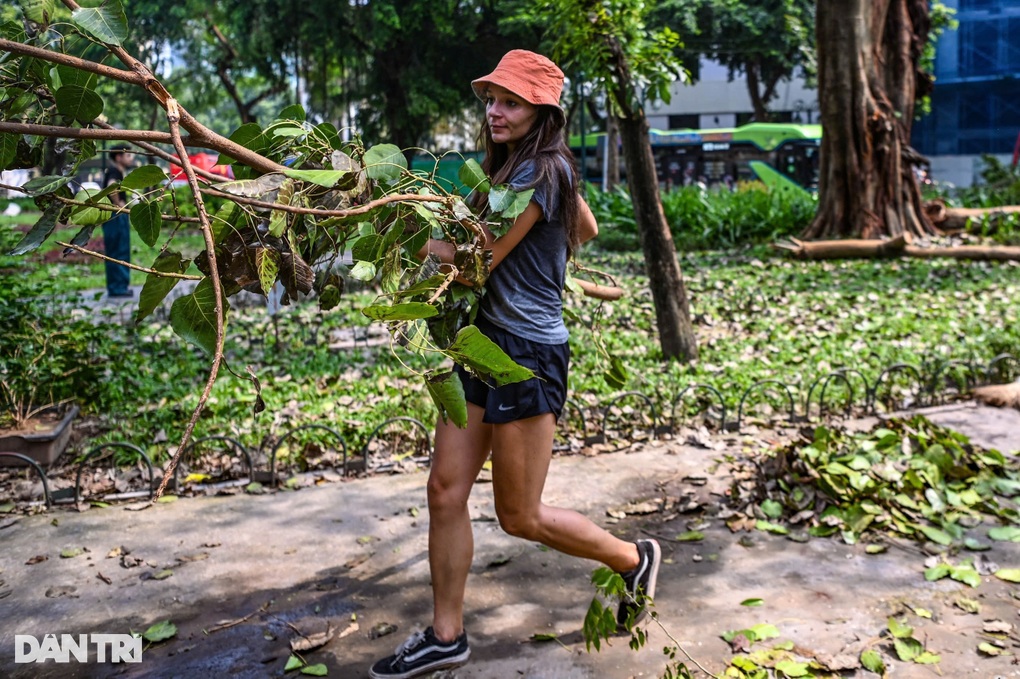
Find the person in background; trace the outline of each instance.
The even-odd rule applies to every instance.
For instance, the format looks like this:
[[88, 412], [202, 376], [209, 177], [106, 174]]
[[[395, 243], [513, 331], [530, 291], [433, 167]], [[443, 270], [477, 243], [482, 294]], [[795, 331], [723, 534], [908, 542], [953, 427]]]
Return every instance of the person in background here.
[[[102, 225], [105, 255], [124, 262], [130, 262], [131, 247], [130, 236], [130, 220], [127, 212], [119, 212]], [[103, 188], [123, 180], [126, 173], [131, 167], [134, 161], [134, 155], [126, 145], [118, 145], [113, 147], [109, 155], [110, 165], [104, 173]], [[130, 285], [130, 269], [122, 264], [106, 261], [105, 268], [108, 298], [128, 298], [132, 296]], [[114, 206], [125, 208], [128, 200], [124, 191], [114, 191], [109, 197]]]
[[[623, 541], [575, 511], [544, 504], [542, 494], [551, 460], [556, 422], [565, 404], [570, 350], [562, 313], [562, 297], [568, 259], [577, 246], [598, 234], [596, 220], [578, 192], [578, 174], [564, 136], [565, 116], [559, 104], [564, 75], [547, 57], [520, 49], [507, 53], [492, 73], [471, 83], [476, 95], [486, 103], [486, 113], [480, 136], [487, 153], [482, 166], [494, 185], [508, 183], [516, 190], [535, 189], [530, 204], [503, 236], [485, 235], [493, 258], [476, 322], [477, 328], [518, 363], [534, 371], [534, 379], [496, 387], [457, 366], [467, 402], [468, 422], [464, 430], [440, 418], [436, 426], [435, 446], [427, 490], [429, 513], [429, 558], [433, 595], [432, 626], [412, 634], [393, 654], [376, 662], [370, 670], [370, 679], [408, 679], [465, 663], [471, 653], [464, 625], [465, 590], [473, 556], [473, 535], [468, 500], [478, 474], [491, 453], [493, 497], [500, 526], [510, 535], [537, 542], [569, 555], [599, 561], [622, 575], [629, 596], [622, 601], [616, 618], [621, 625], [646, 613], [644, 597], [653, 598], [662, 551], [655, 540]], [[443, 263], [454, 263], [455, 247], [448, 241], [430, 240], [418, 256], [436, 255]], [[473, 207], [484, 210], [485, 195], [472, 196]]]

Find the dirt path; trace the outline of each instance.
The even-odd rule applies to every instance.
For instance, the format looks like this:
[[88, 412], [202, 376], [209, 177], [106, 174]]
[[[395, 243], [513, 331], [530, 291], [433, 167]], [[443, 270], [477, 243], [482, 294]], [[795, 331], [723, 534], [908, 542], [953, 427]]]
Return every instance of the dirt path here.
[[[424, 474], [364, 479], [266, 495], [183, 499], [137, 512], [121, 506], [75, 513], [60, 511], [20, 519], [0, 532], [0, 677], [281, 677], [295, 630], [310, 634], [331, 628], [337, 635], [326, 645], [305, 655], [309, 662], [326, 664], [330, 677], [364, 677], [371, 662], [388, 653], [412, 630], [427, 623], [430, 607]], [[924, 556], [912, 545], [875, 555], [827, 538], [801, 543], [761, 532], [731, 533], [719, 517], [720, 497], [730, 483], [722, 456], [740, 451], [741, 440], [728, 437], [719, 451], [664, 442], [595, 457], [567, 457], [556, 460], [547, 487], [546, 502], [574, 507], [625, 536], [653, 533], [665, 538], [657, 610], [666, 627], [707, 667], [718, 672], [734, 655], [720, 634], [765, 622], [776, 626], [779, 639], [754, 645], [757, 650], [788, 639], [802, 656], [856, 655], [870, 645], [885, 656], [892, 677], [1020, 677], [1012, 656], [985, 657], [976, 652], [986, 620], [1018, 623], [1018, 587], [986, 575], [977, 589], [947, 579], [929, 583], [923, 578]], [[471, 500], [477, 547], [466, 610], [474, 661], [449, 676], [467, 679], [548, 678], [622, 679], [660, 676], [666, 664], [659, 650], [668, 639], [654, 629], [647, 649], [633, 653], [623, 639], [597, 654], [585, 654], [580, 625], [593, 592], [588, 580], [594, 565], [503, 535], [494, 521], [491, 487], [482, 481]], [[14, 634], [141, 631], [164, 619], [178, 627], [175, 639], [145, 650], [141, 665], [14, 665]], [[1006, 451], [1020, 450], [1020, 412], [958, 407], [931, 416], [973, 436], [985, 436]], [[889, 615], [903, 615], [942, 662], [932, 667], [898, 662], [883, 633]], [[615, 521], [606, 512], [626, 503], [658, 498], [664, 494], [703, 504], [704, 512], [638, 515]], [[986, 556], [1003, 567], [1020, 567], [1020, 544], [996, 542]], [[671, 540], [694, 522], [704, 523], [702, 543], [679, 543]], [[979, 602], [981, 612], [969, 615], [953, 604], [963, 596]], [[77, 546], [89, 550], [73, 558], [60, 558], [60, 551]], [[395, 624], [395, 632], [373, 639], [373, 629]], [[560, 641], [532, 642], [534, 634], [556, 634]], [[739, 605], [749, 597], [764, 600], [759, 608]], [[1015, 628], [1008, 644], [1010, 653], [1019, 653]], [[932, 612], [931, 619], [917, 616], [917, 608]], [[875, 677], [860, 670], [842, 676]], [[152, 577], [167, 569], [173, 573], [163, 580]], [[107, 556], [119, 546], [130, 554]]]

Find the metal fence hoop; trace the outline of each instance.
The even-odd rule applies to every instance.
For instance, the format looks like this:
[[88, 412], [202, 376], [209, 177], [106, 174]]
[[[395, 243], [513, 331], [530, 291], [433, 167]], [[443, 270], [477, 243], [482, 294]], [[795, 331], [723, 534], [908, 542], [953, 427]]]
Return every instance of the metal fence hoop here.
[[[877, 412], [876, 405], [879, 390], [883, 382], [887, 377], [897, 373], [912, 373], [918, 388], [918, 396], [921, 397], [927, 391], [921, 374], [917, 367], [904, 363], [896, 363], [883, 370], [876, 379], [869, 396], [870, 405], [868, 409], [871, 413]], [[918, 406], [923, 402], [919, 402]]]
[[[211, 435], [191, 441], [182, 454], [181, 459], [184, 459], [186, 455], [195, 449], [199, 444], [210, 441], [224, 441], [230, 444], [237, 450], [241, 452], [248, 468], [248, 479], [250, 484], [254, 479], [253, 462], [249, 451], [246, 447], [234, 438], [224, 435]], [[180, 466], [176, 465], [174, 469], [174, 484], [175, 490], [179, 488], [178, 479], [178, 473]]]
[[1012, 362], [1014, 366], [1014, 372], [1006, 375], [1006, 379], [1003, 383], [1007, 383], [1020, 376], [1020, 359], [1013, 355], [1008, 353], [1004, 353], [992, 358], [986, 369], [986, 379], [988, 383], [992, 383], [992, 380], [996, 378], [996, 370], [1001, 363]]
[[[681, 390], [672, 404], [670, 420], [671, 431], [675, 432], [677, 428], [676, 417], [677, 407], [682, 401], [685, 395], [689, 392], [695, 394], [699, 391], [703, 390], [712, 394], [718, 399], [720, 410], [720, 414], [718, 420], [718, 426], [720, 431], [725, 430], [726, 416], [726, 406], [724, 398], [720, 391], [713, 386], [704, 384], [692, 384]], [[697, 412], [708, 412], [708, 406]]]
[[777, 385], [783, 388], [789, 405], [789, 415], [791, 423], [795, 419], [796, 415], [795, 408], [795, 400], [791, 389], [787, 384], [777, 379], [766, 379], [752, 384], [743, 394], [739, 402], [736, 423], [736, 430], [740, 431], [742, 423], [743, 409], [748, 396], [755, 390], [761, 387], [771, 385]]
[[364, 445], [362, 449], [362, 456], [364, 461], [366, 474], [368, 470], [368, 460], [369, 448], [383, 429], [393, 423], [398, 422], [408, 422], [412, 424], [412, 429], [420, 429], [425, 437], [425, 441], [428, 452], [428, 457], [430, 464], [433, 452], [433, 446], [430, 431], [428, 427], [418, 419], [407, 416], [398, 416], [387, 419], [374, 428]]
[[149, 474], [148, 492], [150, 501], [154, 494], [154, 471], [152, 462], [148, 455], [139, 447], [124, 441], [118, 441], [116, 442], [108, 442], [94, 447], [86, 453], [79, 464], [77, 469], [74, 490], [74, 502], [76, 506], [81, 502], [80, 485], [82, 474], [87, 462], [104, 450], [117, 448], [121, 449], [125, 449], [136, 454], [142, 458], [146, 464]]
[[30, 467], [37, 473], [42, 483], [44, 500], [45, 506], [48, 511], [52, 506], [52, 501], [46, 476], [42, 468], [35, 459], [23, 454], [11, 452], [0, 452], [0, 457], [7, 457], [19, 460], [26, 463]]
[[649, 397], [642, 393], [637, 391], [628, 391], [612, 399], [606, 406], [603, 414], [602, 423], [602, 435], [605, 439], [611, 408], [628, 397], [636, 396], [645, 402], [649, 409], [652, 421], [650, 430], [651, 438], [655, 439], [658, 419], [656, 408], [654, 403]]
[[[846, 384], [848, 391], [847, 399], [844, 409], [844, 416], [849, 415], [852, 409], [855, 393], [852, 383], [845, 373], [845, 372], [837, 370], [821, 376], [812, 383], [808, 390], [805, 402], [805, 407], [804, 414], [805, 418], [810, 419], [810, 411], [812, 395], [816, 387], [821, 383], [821, 388], [819, 394], [819, 418], [824, 413], [825, 393], [832, 380], [837, 379], [841, 380]], [[865, 389], [867, 389], [867, 385], [865, 381]]]
[[347, 473], [348, 459], [348, 449], [347, 444], [343, 436], [333, 428], [323, 424], [317, 424], [313, 423], [300, 426], [290, 430], [283, 434], [273, 447], [270, 454], [270, 485], [275, 487], [277, 478], [276, 475], [276, 455], [279, 449], [286, 441], [299, 432], [313, 429], [325, 431], [333, 436], [340, 444], [342, 455], [342, 476], [346, 477]]
[[[569, 433], [569, 417], [567, 416], [568, 410], [576, 413], [580, 423], [580, 437], [583, 442], [586, 438], [587, 434], [587, 420], [585, 416], [583, 408], [574, 399], [566, 399], [563, 410], [560, 415], [558, 422], [563, 422], [565, 431]], [[560, 449], [564, 449], [562, 446]]]

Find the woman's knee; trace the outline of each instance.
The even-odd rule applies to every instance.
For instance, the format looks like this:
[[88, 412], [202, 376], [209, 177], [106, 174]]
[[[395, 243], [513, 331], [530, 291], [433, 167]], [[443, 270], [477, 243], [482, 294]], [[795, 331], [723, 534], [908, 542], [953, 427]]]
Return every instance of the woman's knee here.
[[502, 509], [497, 506], [496, 513], [500, 526], [508, 535], [524, 539], [536, 541], [540, 540], [540, 522], [538, 512], [518, 509], [512, 510]]
[[466, 508], [472, 485], [447, 479], [434, 475], [429, 478], [427, 485], [427, 499], [430, 513], [461, 510]]

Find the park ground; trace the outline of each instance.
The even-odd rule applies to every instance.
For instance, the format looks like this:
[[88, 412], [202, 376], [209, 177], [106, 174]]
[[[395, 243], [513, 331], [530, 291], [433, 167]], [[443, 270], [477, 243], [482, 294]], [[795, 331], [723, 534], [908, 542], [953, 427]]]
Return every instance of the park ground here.
[[[61, 510], [0, 520], [0, 607], [0, 676], [13, 678], [132, 677], [283, 677], [292, 641], [329, 631], [327, 644], [300, 654], [309, 666], [323, 664], [331, 677], [365, 677], [371, 663], [429, 620], [430, 596], [426, 549], [425, 473], [311, 484], [295, 492], [189, 498], [153, 505], [117, 505], [80, 512]], [[735, 654], [721, 635], [767, 622], [781, 634], [751, 650], [790, 641], [797, 656], [838, 667], [871, 647], [884, 657], [890, 677], [1017, 677], [1018, 587], [986, 574], [977, 589], [948, 579], [930, 582], [923, 577], [926, 556], [915, 543], [896, 543], [885, 553], [873, 555], [833, 538], [797, 542], [760, 531], [732, 531], [726, 526], [722, 500], [732, 480], [724, 459], [740, 452], [744, 437], [721, 436], [650, 442], [603, 454], [563, 456], [554, 461], [545, 496], [548, 503], [574, 507], [621, 536], [659, 536], [665, 552], [656, 606], [662, 625], [706, 668], [719, 673]], [[490, 486], [481, 478], [471, 501], [477, 550], [469, 584], [466, 621], [474, 653], [469, 665], [436, 678], [505, 679], [510, 677], [619, 679], [662, 676], [667, 663], [660, 649], [670, 641], [662, 630], [652, 627], [647, 647], [635, 653], [622, 637], [597, 653], [587, 653], [580, 627], [594, 591], [588, 579], [595, 565], [504, 535], [495, 521]], [[176, 637], [145, 648], [142, 664], [14, 665], [15, 634], [140, 632], [167, 619], [177, 627]], [[1008, 452], [1020, 451], [1020, 412], [960, 404], [933, 412], [929, 417], [971, 436], [976, 443]], [[934, 666], [897, 661], [886, 631], [888, 617], [899, 616], [941, 661]], [[1020, 565], [1020, 545], [997, 541], [981, 560], [1004, 568]], [[989, 629], [1006, 629], [1003, 656], [991, 657], [977, 651]], [[673, 538], [695, 527], [706, 535], [701, 542], [679, 542]], [[962, 598], [979, 603], [973, 614], [958, 607]], [[832, 676], [876, 677], [860, 668]], [[759, 438], [782, 437], [785, 432], [760, 432]], [[760, 607], [741, 606], [747, 599], [761, 599]]]

